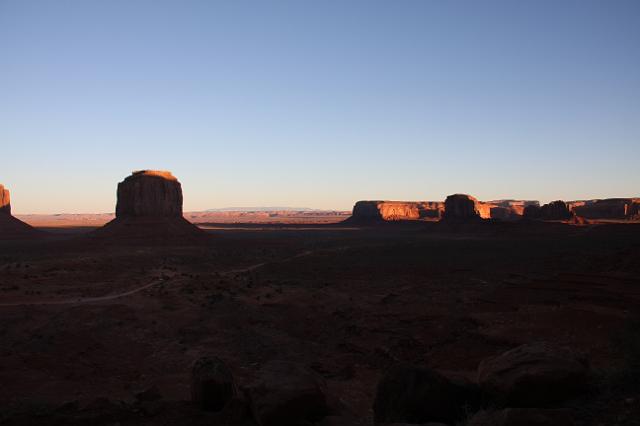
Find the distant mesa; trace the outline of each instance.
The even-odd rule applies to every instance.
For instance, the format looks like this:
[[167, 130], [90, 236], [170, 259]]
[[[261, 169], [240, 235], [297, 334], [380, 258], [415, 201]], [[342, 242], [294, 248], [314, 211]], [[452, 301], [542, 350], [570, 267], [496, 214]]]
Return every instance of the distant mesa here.
[[101, 237], [112, 237], [122, 239], [143, 240], [154, 239], [158, 240], [200, 238], [205, 237], [205, 232], [183, 218], [183, 198], [181, 184], [169, 171], [141, 170], [133, 173], [118, 184], [117, 193], [116, 218], [98, 230], [94, 234]]
[[395, 221], [413, 220], [430, 219], [439, 219], [444, 209], [444, 202], [421, 201], [417, 202], [401, 201], [379, 201], [358, 201], [353, 208], [352, 221], [361, 222], [372, 222]]
[[640, 198], [612, 198], [608, 199], [603, 199], [576, 201], [567, 202], [569, 208], [577, 215], [584, 218], [589, 219], [640, 219]]
[[34, 228], [11, 215], [10, 193], [4, 186], [0, 184], [0, 239], [4, 240], [13, 239], [18, 239], [38, 237], [42, 234]]

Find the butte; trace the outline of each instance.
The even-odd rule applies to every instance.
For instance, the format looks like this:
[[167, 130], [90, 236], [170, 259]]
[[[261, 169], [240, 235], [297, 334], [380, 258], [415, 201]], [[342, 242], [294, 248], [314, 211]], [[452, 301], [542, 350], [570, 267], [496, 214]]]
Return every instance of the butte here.
[[188, 242], [201, 241], [207, 238], [205, 232], [186, 220], [183, 216], [183, 196], [180, 182], [169, 171], [141, 170], [133, 173], [118, 184], [117, 193], [116, 218], [101, 228], [95, 231], [93, 235], [102, 238], [121, 240], [163, 242], [161, 241], [180, 242]]
[[11, 215], [10, 192], [0, 184], [0, 239], [4, 240], [8, 240], [30, 238], [40, 236], [40, 232], [33, 228], [33, 227]]

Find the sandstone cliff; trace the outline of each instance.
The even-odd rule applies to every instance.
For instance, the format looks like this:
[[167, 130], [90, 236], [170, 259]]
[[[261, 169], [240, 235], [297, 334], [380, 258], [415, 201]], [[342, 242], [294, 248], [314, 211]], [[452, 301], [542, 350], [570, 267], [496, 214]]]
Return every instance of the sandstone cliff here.
[[352, 221], [362, 221], [366, 222], [381, 221], [423, 220], [432, 219], [438, 219], [444, 209], [444, 203], [440, 202], [418, 201], [414, 202], [400, 201], [359, 201], [354, 205], [352, 217]]
[[117, 195], [116, 218], [130, 217], [182, 217], [182, 206], [183, 202], [181, 185], [173, 175], [167, 171], [142, 170], [134, 172], [122, 182], [118, 184]]
[[10, 195], [8, 190], [4, 188], [4, 186], [0, 185], [0, 239], [4, 240], [11, 239], [19, 239], [37, 237], [42, 235], [42, 233], [26, 223], [18, 219], [11, 215]]
[[166, 171], [143, 170], [134, 172], [122, 182], [118, 183], [116, 213], [116, 218], [101, 228], [94, 232], [93, 236], [110, 238], [120, 240], [145, 241], [168, 241], [184, 243], [203, 240], [206, 235], [203, 231], [185, 219], [182, 214], [183, 200], [181, 185], [171, 173]]
[[[437, 201], [390, 201], [372, 200], [370, 201], [359, 201], [355, 204], [350, 221], [363, 222], [405, 221], [410, 220], [437, 220], [443, 217], [445, 209], [445, 202]], [[530, 200], [496, 200], [481, 202], [470, 196], [474, 203], [474, 208], [480, 217], [485, 219], [514, 220], [522, 217], [525, 207], [530, 205], [539, 206], [539, 202]]]
[[4, 213], [5, 214], [11, 214], [10, 195], [8, 190], [4, 188], [4, 186], [0, 184], [0, 214]]
[[638, 205], [640, 205], [640, 198], [613, 198], [609, 199], [601, 199], [577, 201], [568, 202], [567, 205], [576, 215], [589, 219], [633, 219], [638, 213]]
[[486, 206], [481, 206], [477, 199], [467, 194], [454, 194], [448, 196], [445, 201], [445, 208], [443, 216], [443, 220], [452, 221], [472, 221], [481, 219], [480, 208], [486, 208]]

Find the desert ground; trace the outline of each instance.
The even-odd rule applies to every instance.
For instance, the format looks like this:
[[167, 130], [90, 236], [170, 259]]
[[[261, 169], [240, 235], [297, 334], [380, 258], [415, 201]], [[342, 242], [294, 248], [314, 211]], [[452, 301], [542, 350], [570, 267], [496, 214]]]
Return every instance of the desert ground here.
[[[640, 419], [640, 391], [635, 380], [640, 352], [640, 224], [620, 223], [577, 226], [560, 223], [486, 223], [451, 225], [432, 223], [392, 223], [376, 226], [343, 225], [328, 217], [322, 221], [278, 223], [201, 222], [208, 238], [195, 243], [95, 239], [91, 231], [101, 223], [43, 223], [41, 238], [0, 243], [0, 424], [93, 424], [97, 425], [170, 424], [218, 424], [214, 414], [199, 411], [190, 406], [190, 365], [202, 355], [216, 355], [227, 363], [240, 386], [252, 381], [260, 367], [270, 360], [291, 361], [313, 370], [324, 380], [336, 418], [319, 424], [372, 424], [372, 406], [378, 381], [389, 365], [405, 361], [474, 378], [480, 360], [525, 343], [541, 341], [573, 348], [588, 357], [594, 379], [589, 391], [566, 404], [579, 425], [632, 425]], [[155, 394], [153, 405], [143, 402], [148, 393]]]

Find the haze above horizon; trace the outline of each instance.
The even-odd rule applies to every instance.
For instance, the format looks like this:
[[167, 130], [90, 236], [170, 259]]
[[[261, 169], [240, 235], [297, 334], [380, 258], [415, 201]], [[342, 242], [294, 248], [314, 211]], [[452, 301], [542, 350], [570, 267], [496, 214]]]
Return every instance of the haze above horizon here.
[[543, 201], [640, 196], [640, 1], [458, 1], [445, 2], [321, 1], [40, 1], [0, 0], [0, 143], [3, 163], [0, 180], [11, 192], [14, 214], [113, 212], [117, 184], [136, 169], [170, 169], [183, 185], [186, 212], [233, 205], [299, 205], [320, 209], [349, 210], [358, 199], [443, 200], [448, 194], [464, 192], [483, 200], [511, 198]]

